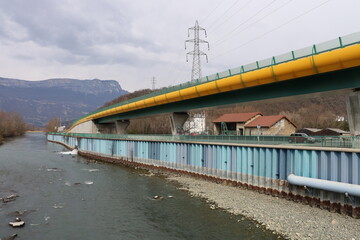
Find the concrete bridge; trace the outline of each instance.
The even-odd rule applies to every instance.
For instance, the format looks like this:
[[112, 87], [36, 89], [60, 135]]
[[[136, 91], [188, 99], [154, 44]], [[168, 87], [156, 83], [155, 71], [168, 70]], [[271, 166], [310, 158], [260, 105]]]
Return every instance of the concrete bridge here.
[[350, 130], [355, 135], [360, 134], [360, 96], [358, 91], [360, 87], [360, 33], [356, 33], [285, 54], [232, 69], [196, 80], [165, 89], [160, 91], [113, 105], [93, 112], [76, 121], [67, 132], [74, 133], [100, 133], [106, 129], [119, 134], [126, 133], [126, 129], [132, 118], [136, 118], [165, 113], [171, 113], [172, 133], [177, 134], [176, 129], [181, 128], [188, 117], [187, 111], [191, 109], [197, 109], [230, 104], [288, 97], [296, 97], [300, 95], [347, 94], [347, 107]]

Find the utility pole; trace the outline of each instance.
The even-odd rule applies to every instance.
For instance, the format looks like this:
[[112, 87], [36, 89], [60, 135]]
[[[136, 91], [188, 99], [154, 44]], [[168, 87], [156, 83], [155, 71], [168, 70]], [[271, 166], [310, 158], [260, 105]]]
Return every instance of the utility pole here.
[[152, 90], [156, 90], [155, 89], [156, 80], [154, 76], [151, 78]]
[[201, 39], [199, 39], [199, 35], [200, 31], [204, 31], [205, 33], [205, 37], [207, 37], [206, 30], [198, 25], [198, 21], [196, 19], [195, 26], [188, 29], [188, 37], [190, 37], [190, 30], [195, 32], [194, 33], [194, 38], [185, 41], [185, 50], [186, 48], [186, 42], [190, 42], [194, 43], [194, 50], [190, 52], [186, 53], [186, 58], [188, 63], [188, 55], [193, 55], [193, 59], [192, 72], [191, 79], [192, 81], [198, 79], [202, 78], [201, 67], [201, 63], [200, 58], [201, 54], [206, 56], [206, 60], [208, 63], [208, 58], [206, 53], [202, 52], [200, 49], [200, 43], [204, 43], [208, 45], [208, 50], [210, 50], [208, 41], [205, 41]]

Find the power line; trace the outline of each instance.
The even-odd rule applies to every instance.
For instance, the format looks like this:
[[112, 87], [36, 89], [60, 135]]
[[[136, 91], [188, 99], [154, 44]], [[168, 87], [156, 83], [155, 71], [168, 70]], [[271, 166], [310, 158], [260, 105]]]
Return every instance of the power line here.
[[214, 24], [221, 18], [229, 11], [234, 7], [232, 6], [234, 6], [240, 1], [236, 0], [235, 1], [226, 11], [225, 9], [225, 12], [223, 14], [214, 21], [213, 20], [212, 24], [208, 25], [210, 26], [210, 29], [213, 24]]
[[[225, 19], [221, 24], [221, 25], [228, 21], [230, 19], [238, 13], [238, 11], [235, 11], [232, 15]], [[247, 5], [248, 5], [253, 1], [251, 0], [250, 0], [247, 2], [238, 9], [245, 10], [243, 9], [247, 7]], [[214, 28], [212, 25], [209, 30], [210, 31], [211, 29], [215, 29]], [[215, 26], [218, 25], [220, 24], [215, 24]], [[216, 30], [216, 27], [215, 28]]]
[[[174, 76], [175, 75], [171, 72], [168, 73], [168, 78], [172, 78], [171, 85], [174, 85], [176, 81], [183, 81], [183, 78], [184, 80], [186, 76], [184, 72], [181, 76], [181, 78], [177, 73], [175, 78]], [[182, 48], [175, 59], [174, 57], [175, 61], [175, 64], [177, 64], [177, 63], [180, 59], [181, 58], [182, 60], [183, 54], [183, 50]]]
[[290, 0], [286, 2], [282, 5], [272, 11], [266, 15], [256, 21], [244, 28], [242, 30], [235, 33], [231, 36], [227, 38], [222, 40], [221, 42], [221, 40], [217, 42], [219, 46], [220, 45], [223, 44], [223, 43], [232, 38], [240, 33], [245, 31], [247, 29], [264, 19], [269, 16], [273, 14], [288, 4], [294, 0]]
[[210, 12], [209, 13], [206, 17], [201, 20], [201, 22], [205, 22], [208, 17], [221, 5], [224, 1], [221, 0], [219, 4]]
[[275, 2], [278, 0], [274, 0], [268, 4], [258, 11], [253, 15], [234, 28], [234, 29], [226, 34], [221, 38], [217, 41], [216, 40], [215, 44], [218, 43], [224, 39], [229, 35], [232, 35], [234, 32], [235, 31], [242, 26], [255, 17], [259, 14], [264, 10], [270, 6]]
[[156, 80], [154, 76], [151, 78], [152, 90], [155, 90], [156, 84]]
[[332, 0], [328, 0], [316, 6], [301, 14], [293, 18], [287, 22], [279, 26], [268, 31], [263, 34], [259, 35], [259, 36], [248, 41], [243, 44], [228, 51], [227, 51], [224, 53], [214, 57], [214, 59], [221, 57], [242, 47], [268, 34], [275, 31], [284, 26], [285, 26], [290, 23], [305, 15], [322, 6], [331, 1]]

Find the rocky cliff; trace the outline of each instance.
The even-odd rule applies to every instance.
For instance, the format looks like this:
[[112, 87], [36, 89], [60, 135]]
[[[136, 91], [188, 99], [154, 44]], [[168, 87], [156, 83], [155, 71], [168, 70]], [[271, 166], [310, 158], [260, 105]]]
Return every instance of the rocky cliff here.
[[24, 117], [24, 121], [31, 124], [40, 126], [45, 124], [51, 119], [55, 117], [60, 117], [62, 122], [74, 120], [92, 111], [101, 106], [106, 102], [127, 93], [127, 91], [123, 90], [118, 82], [114, 80], [101, 80], [97, 79], [89, 80], [67, 79], [51, 79], [40, 81], [28, 81], [16, 79], [0, 78], [0, 109], [4, 111], [14, 111], [20, 113]]

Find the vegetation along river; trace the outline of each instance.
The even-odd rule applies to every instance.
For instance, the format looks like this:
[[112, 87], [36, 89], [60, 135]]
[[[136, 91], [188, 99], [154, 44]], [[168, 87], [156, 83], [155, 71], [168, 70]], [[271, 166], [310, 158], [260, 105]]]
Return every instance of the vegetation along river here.
[[[280, 237], [262, 228], [258, 227], [256, 223], [238, 216], [234, 216], [219, 209], [212, 210], [204, 200], [193, 198], [185, 191], [179, 190], [179, 186], [159, 176], [150, 176], [147, 172], [93, 161], [78, 156], [74, 157], [56, 154], [57, 151], [66, 151], [63, 146], [47, 142], [44, 133], [31, 133], [19, 138], [15, 138], [0, 145], [0, 197], [4, 198], [11, 195], [18, 195], [14, 201], [4, 203], [0, 201], [0, 239], [13, 234], [18, 234], [17, 239], [130, 239], [269, 239], [276, 239]], [[21, 228], [13, 228], [7, 224], [18, 216], [25, 221], [25, 226]], [[162, 200], [153, 199], [154, 195], [164, 196]]]

